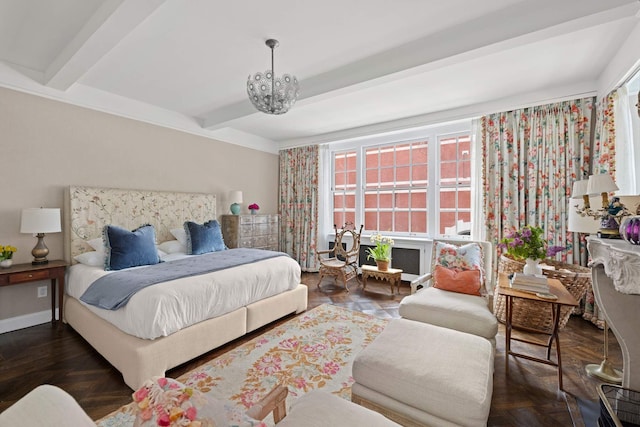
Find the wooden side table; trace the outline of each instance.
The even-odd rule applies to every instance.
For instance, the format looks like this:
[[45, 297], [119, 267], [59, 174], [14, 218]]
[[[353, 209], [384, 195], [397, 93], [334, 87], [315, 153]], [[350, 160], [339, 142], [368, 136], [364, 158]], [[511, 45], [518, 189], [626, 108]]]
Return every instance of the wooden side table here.
[[[559, 329], [560, 309], [563, 306], [577, 306], [578, 302], [562, 284], [558, 279], [547, 279], [549, 286], [549, 292], [557, 297], [555, 300], [538, 297], [535, 293], [531, 293], [512, 289], [509, 284], [509, 279], [506, 274], [500, 273], [498, 283], [498, 294], [506, 297], [506, 323], [505, 346], [506, 357], [505, 358], [505, 370], [508, 374], [509, 362], [509, 355], [523, 358], [557, 367], [558, 375], [559, 389], [563, 391], [562, 367], [560, 343], [558, 333]], [[520, 338], [516, 338], [512, 337], [513, 298], [519, 298], [548, 303], [550, 304], [552, 315], [552, 331], [549, 333], [528, 328], [519, 328], [529, 332], [538, 333], [550, 335], [546, 344]], [[547, 352], [546, 359], [539, 358], [524, 354], [511, 351], [511, 340], [522, 342], [547, 348]], [[554, 339], [556, 344], [557, 362], [552, 361], [550, 357], [551, 349]]]
[[362, 265], [361, 268], [362, 272], [363, 286], [363, 290], [367, 289], [366, 288], [367, 282], [367, 278], [371, 276], [377, 279], [385, 281], [389, 281], [391, 290], [391, 294], [394, 294], [394, 284], [396, 287], [399, 294], [399, 288], [401, 281], [401, 274], [403, 271], [402, 269], [398, 269], [390, 268], [385, 271], [380, 271], [376, 266], [366, 265]]
[[51, 300], [52, 322], [56, 321], [55, 313], [56, 301], [56, 280], [57, 282], [57, 287], [59, 314], [59, 321], [62, 319], [63, 311], [64, 281], [67, 262], [62, 260], [54, 260], [42, 265], [32, 265], [31, 263], [19, 264], [14, 265], [8, 268], [0, 268], [0, 286], [9, 286], [49, 279], [51, 280]]

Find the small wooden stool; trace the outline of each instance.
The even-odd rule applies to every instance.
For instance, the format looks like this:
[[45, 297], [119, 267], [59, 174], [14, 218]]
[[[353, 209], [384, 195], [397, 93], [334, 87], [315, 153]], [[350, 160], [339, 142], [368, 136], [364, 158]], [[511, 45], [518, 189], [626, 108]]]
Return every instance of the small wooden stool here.
[[401, 281], [401, 274], [403, 271], [402, 269], [398, 269], [390, 268], [385, 271], [378, 270], [377, 266], [366, 265], [362, 265], [361, 268], [362, 272], [363, 286], [363, 290], [367, 289], [366, 288], [367, 282], [367, 278], [370, 276], [380, 280], [387, 281], [390, 283], [391, 293], [393, 296], [394, 292], [394, 284], [396, 287], [399, 294], [399, 288]]

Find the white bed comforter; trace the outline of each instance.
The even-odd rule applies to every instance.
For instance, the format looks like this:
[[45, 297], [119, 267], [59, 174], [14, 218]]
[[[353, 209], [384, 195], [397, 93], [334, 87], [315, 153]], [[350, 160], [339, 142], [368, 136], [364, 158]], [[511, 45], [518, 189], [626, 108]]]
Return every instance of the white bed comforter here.
[[[179, 330], [199, 322], [225, 314], [252, 303], [295, 288], [300, 282], [301, 274], [299, 265], [289, 257], [282, 256], [215, 272], [161, 283], [143, 289], [132, 297], [126, 306], [114, 311], [106, 310], [80, 302], [95, 314], [109, 322], [124, 332], [145, 339], [153, 339], [163, 336], [167, 336]], [[110, 273], [99, 267], [76, 264], [68, 269], [66, 289], [68, 295], [79, 300], [84, 291], [98, 278]]]

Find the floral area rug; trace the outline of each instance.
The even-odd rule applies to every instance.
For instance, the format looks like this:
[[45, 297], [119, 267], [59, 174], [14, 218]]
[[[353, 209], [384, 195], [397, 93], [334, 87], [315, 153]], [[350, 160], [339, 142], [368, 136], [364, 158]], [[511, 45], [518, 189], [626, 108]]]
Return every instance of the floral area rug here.
[[[351, 375], [353, 360], [358, 353], [379, 335], [387, 324], [388, 320], [327, 304], [323, 304], [293, 319], [177, 378], [181, 382], [213, 397], [224, 401], [244, 411], [258, 401], [278, 384], [282, 384], [289, 389], [288, 405], [294, 399], [311, 390], [320, 389], [350, 400], [353, 379]], [[97, 422], [98, 426], [105, 427], [133, 426], [132, 405], [127, 405]], [[273, 423], [270, 416], [264, 422]]]

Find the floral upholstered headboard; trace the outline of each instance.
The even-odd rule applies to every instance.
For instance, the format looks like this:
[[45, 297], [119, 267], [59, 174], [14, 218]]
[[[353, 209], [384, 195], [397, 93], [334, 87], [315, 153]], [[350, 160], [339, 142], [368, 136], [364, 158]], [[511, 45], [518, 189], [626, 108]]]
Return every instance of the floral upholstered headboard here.
[[85, 242], [90, 239], [101, 237], [104, 226], [112, 224], [131, 230], [146, 223], [155, 226], [157, 243], [173, 239], [169, 230], [183, 226], [184, 221], [188, 220], [200, 223], [216, 218], [216, 196], [211, 194], [118, 189], [80, 186], [70, 186], [65, 195], [65, 252], [67, 261], [74, 263], [73, 257], [92, 249]]

